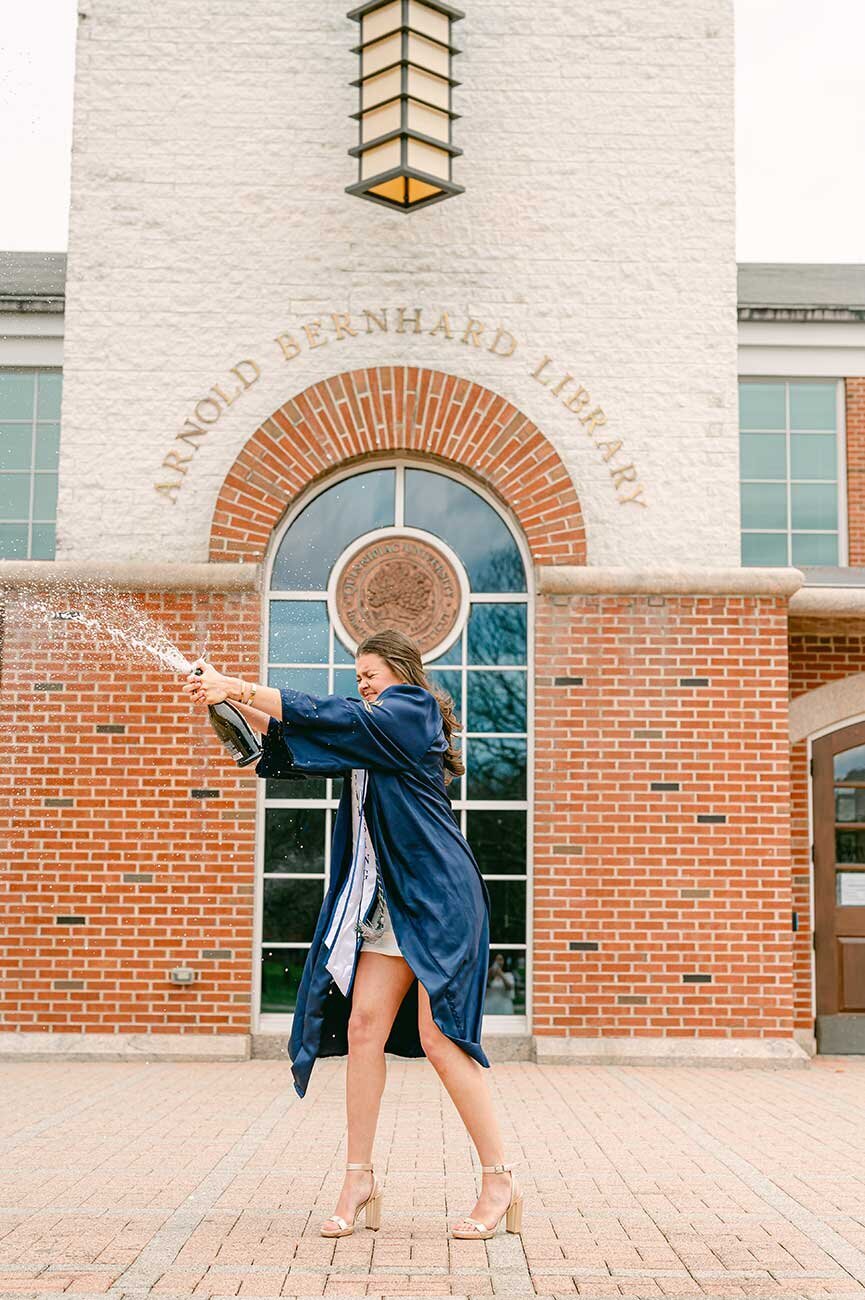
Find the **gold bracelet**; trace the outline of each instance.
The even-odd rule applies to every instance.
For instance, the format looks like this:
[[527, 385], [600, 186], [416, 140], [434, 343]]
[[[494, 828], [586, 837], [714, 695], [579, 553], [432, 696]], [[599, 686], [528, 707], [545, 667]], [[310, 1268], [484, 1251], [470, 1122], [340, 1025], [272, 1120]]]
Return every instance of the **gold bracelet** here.
[[255, 683], [252, 684], [250, 695], [247, 704], [251, 706], [253, 703], [257, 687]]
[[[244, 683], [243, 679], [239, 678], [235, 680], [237, 680], [239, 684], [239, 693], [237, 698], [236, 696], [238, 702], [242, 704], [243, 703], [244, 687]], [[231, 698], [234, 699], [233, 695]]]

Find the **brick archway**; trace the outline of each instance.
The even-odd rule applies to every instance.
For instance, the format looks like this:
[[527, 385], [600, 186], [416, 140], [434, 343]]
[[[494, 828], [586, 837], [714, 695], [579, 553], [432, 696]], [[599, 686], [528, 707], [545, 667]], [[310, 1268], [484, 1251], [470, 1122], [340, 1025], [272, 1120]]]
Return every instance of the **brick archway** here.
[[414, 452], [466, 470], [493, 491], [520, 523], [535, 564], [586, 564], [586, 544], [582, 512], [571, 478], [556, 450], [535, 425], [508, 401], [477, 383], [430, 369], [385, 366], [346, 372], [314, 384], [283, 405], [252, 434], [226, 476], [217, 501], [211, 526], [210, 555], [211, 561], [262, 562], [275, 527], [300, 492], [341, 465], [382, 453]]

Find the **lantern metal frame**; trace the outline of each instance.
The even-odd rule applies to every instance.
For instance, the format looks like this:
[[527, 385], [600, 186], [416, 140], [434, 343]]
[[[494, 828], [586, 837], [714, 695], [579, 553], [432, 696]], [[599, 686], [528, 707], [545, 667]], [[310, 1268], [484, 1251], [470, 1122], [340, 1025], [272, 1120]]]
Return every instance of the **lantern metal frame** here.
[[[362, 95], [365, 82], [398, 68], [400, 72], [400, 91], [349, 116], [358, 122], [358, 144], [347, 152], [358, 159], [359, 174], [362, 172], [364, 154], [397, 139], [400, 143], [399, 162], [376, 175], [360, 179], [346, 188], [346, 193], [372, 201], [395, 211], [410, 213], [466, 191], [464, 187], [457, 184], [452, 179], [452, 160], [464, 152], [452, 143], [453, 122], [461, 116], [452, 110], [452, 90], [461, 83], [452, 77], [452, 59], [461, 51], [449, 41], [445, 42], [409, 24], [409, 0], [396, 0], [399, 5], [399, 25], [352, 48], [361, 60], [365, 50], [390, 36], [400, 34], [400, 58], [350, 82]], [[409, 71], [411, 67], [448, 85], [447, 109], [409, 92]], [[443, 178], [424, 171], [409, 162], [409, 141], [432, 147], [448, 157], [448, 177]], [[409, 58], [409, 40], [413, 35], [448, 52], [447, 75], [435, 71]], [[424, 134], [409, 124], [409, 106], [415, 104], [448, 118], [448, 141]], [[405, 180], [406, 191], [411, 180], [436, 188], [436, 193], [426, 195], [412, 202], [401, 202], [370, 191], [392, 181]], [[363, 141], [364, 119], [369, 113], [399, 103], [399, 125], [377, 137]], [[436, 11], [447, 17], [449, 37], [452, 23], [465, 17], [464, 12], [441, 0], [416, 0], [425, 7]], [[392, 4], [395, 0], [367, 0], [347, 14], [348, 18], [359, 23], [373, 12]]]

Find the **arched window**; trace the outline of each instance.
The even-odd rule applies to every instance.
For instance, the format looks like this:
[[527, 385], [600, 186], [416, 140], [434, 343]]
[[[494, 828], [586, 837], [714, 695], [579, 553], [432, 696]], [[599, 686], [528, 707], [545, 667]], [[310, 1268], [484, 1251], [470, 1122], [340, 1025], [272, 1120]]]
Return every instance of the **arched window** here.
[[[429, 676], [451, 694], [464, 727], [461, 742], [466, 774], [448, 785], [449, 796], [488, 885], [492, 907], [490, 974], [485, 1010], [497, 1028], [525, 1026], [528, 952], [531, 671], [531, 614], [526, 551], [505, 517], [478, 488], [447, 472], [410, 461], [383, 463], [331, 480], [290, 515], [271, 553], [265, 619], [267, 681], [272, 686], [288, 685], [316, 694], [356, 695], [353, 648], [334, 590], [352, 558], [394, 538], [417, 540], [427, 552], [447, 556], [460, 577], [461, 600], [452, 602], [448, 635], [432, 632], [434, 658], [424, 657]], [[338, 780], [310, 779], [303, 783], [266, 780], [259, 834], [261, 946], [260, 1027], [284, 1029], [294, 1008], [298, 982], [329, 877], [331, 828], [340, 792]], [[411, 623], [418, 581], [413, 573], [393, 596], [397, 608], [402, 594], [409, 593], [402, 629], [417, 636]]]

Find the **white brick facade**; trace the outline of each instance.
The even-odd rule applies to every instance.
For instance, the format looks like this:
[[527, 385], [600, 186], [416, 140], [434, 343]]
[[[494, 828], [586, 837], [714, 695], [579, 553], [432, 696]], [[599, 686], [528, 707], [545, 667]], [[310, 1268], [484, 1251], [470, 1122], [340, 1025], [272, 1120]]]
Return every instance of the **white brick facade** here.
[[[468, 0], [456, 31], [458, 75], [455, 178], [467, 193], [407, 217], [345, 195], [355, 176], [353, 110], [357, 26], [346, 19], [344, 0], [173, 0], [169, 10], [143, 0], [82, 0], [77, 59], [65, 353], [58, 558], [205, 560], [213, 505], [226, 471], [258, 424], [285, 401], [322, 377], [368, 365], [422, 364], [477, 380], [507, 398], [538, 424], [568, 464], [585, 514], [591, 564], [738, 564], [738, 530], [732, 0], [612, 0], [601, 7], [582, 0]], [[184, 423], [216, 384], [231, 397], [231, 367], [250, 357], [262, 374], [209, 428], [183, 477], [162, 465]], [[623, 443], [608, 463], [564, 400], [580, 383], [608, 420], [594, 435]], [[396, 331], [398, 308], [422, 308], [422, 333]], [[499, 325], [519, 341], [512, 356], [487, 350]], [[388, 308], [388, 332], [367, 331], [362, 311]], [[286, 332], [303, 344], [301, 354], [287, 361], [275, 339]], [[338, 339], [330, 314], [346, 312], [358, 335]], [[484, 323], [480, 346], [460, 340], [469, 317]], [[327, 344], [311, 349], [301, 327], [316, 319]], [[631, 464], [637, 479], [617, 489], [610, 471]], [[446, 311], [455, 337], [428, 333]], [[550, 391], [566, 372], [575, 378], [558, 398]], [[546, 387], [531, 373], [549, 355]], [[621, 499], [639, 484], [645, 506]], [[156, 492], [158, 483], [181, 483], [177, 493]]]

